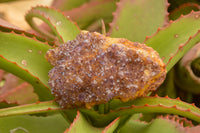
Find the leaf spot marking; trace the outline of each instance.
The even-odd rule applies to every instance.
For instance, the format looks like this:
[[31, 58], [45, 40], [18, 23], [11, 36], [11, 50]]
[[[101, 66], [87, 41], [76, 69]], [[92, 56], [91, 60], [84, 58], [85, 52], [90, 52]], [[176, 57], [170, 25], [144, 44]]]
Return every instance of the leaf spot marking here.
[[26, 60], [22, 60], [21, 63], [22, 65], [27, 66], [27, 61]]
[[30, 132], [26, 129], [22, 127], [18, 127], [16, 128], [15, 128], [11, 130], [10, 129], [10, 133], [14, 133], [19, 130], [21, 130], [27, 133], [28, 133]]

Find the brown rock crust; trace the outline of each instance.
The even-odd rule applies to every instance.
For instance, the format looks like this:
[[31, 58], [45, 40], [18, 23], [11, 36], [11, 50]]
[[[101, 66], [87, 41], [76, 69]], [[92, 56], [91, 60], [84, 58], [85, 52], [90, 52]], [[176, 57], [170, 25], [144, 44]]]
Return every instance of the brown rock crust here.
[[77, 39], [68, 42], [54, 49], [49, 50], [46, 55], [46, 59], [55, 67], [49, 71], [49, 84], [55, 97], [55, 100], [64, 108], [72, 108], [83, 107], [90, 108], [94, 105], [105, 103], [114, 98], [120, 99], [124, 102], [146, 95], [150, 91], [154, 90], [164, 81], [166, 73], [165, 65], [156, 51], [146, 45], [135, 42], [131, 42], [122, 38], [110, 38], [95, 32], [91, 33], [83, 30], [76, 38]]

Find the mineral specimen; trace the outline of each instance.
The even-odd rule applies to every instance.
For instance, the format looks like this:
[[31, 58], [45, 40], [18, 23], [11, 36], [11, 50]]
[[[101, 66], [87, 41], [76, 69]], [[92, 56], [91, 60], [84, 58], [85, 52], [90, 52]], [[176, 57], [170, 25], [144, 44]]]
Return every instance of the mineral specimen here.
[[135, 42], [131, 42], [122, 38], [110, 38], [95, 32], [91, 33], [83, 30], [76, 38], [77, 39], [68, 42], [54, 49], [49, 50], [46, 55], [46, 59], [55, 67], [49, 71], [49, 84], [57, 102], [64, 108], [72, 108], [83, 107], [90, 108], [94, 105], [98, 104], [105, 103], [114, 98], [120, 99], [125, 102], [132, 99], [145, 95], [150, 91], [154, 90], [164, 81], [166, 73], [165, 65], [156, 51], [146, 45]]

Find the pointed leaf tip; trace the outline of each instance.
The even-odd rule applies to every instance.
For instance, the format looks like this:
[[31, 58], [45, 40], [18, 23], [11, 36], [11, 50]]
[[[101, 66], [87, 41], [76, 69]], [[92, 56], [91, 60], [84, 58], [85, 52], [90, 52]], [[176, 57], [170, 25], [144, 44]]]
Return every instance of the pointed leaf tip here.
[[78, 26], [68, 18], [67, 18], [61, 13], [53, 8], [50, 8], [41, 6], [37, 6], [37, 7], [32, 8], [26, 15], [25, 17], [27, 22], [29, 23], [31, 27], [35, 29], [37, 31], [41, 33], [50, 37], [52, 37], [52, 35], [51, 35], [45, 31], [41, 30], [41, 28], [36, 25], [33, 20], [34, 17], [36, 17], [42, 20], [50, 26], [50, 27], [56, 35], [56, 36], [59, 40], [62, 43], [66, 42], [69, 40], [73, 40], [80, 32], [80, 30]]
[[100, 128], [94, 127], [85, 119], [84, 115], [83, 115], [78, 111], [77, 110], [77, 115], [73, 122], [68, 129], [66, 129], [64, 133], [76, 133], [74, 132], [80, 133], [78, 132], [85, 133], [95, 132], [98, 133], [109, 133], [114, 132], [114, 131], [117, 127], [119, 124], [119, 118], [117, 118], [113, 121], [107, 126], [103, 128]]

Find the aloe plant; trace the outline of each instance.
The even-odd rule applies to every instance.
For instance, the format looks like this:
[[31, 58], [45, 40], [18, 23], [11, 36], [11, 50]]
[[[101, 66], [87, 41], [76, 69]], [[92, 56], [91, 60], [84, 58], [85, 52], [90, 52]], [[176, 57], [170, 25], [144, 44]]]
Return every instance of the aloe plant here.
[[[145, 132], [194, 132], [199, 130], [200, 114], [198, 95], [199, 82], [199, 62], [197, 49], [200, 39], [200, 15], [199, 6], [197, 1], [189, 1], [183, 0], [179, 2], [163, 0], [119, 0], [92, 0], [88, 1], [84, 0], [77, 1], [65, 0], [66, 1], [53, 2], [52, 7], [37, 6], [30, 9], [24, 17], [33, 29], [29, 31], [25, 31], [4, 21], [0, 21], [0, 69], [1, 67], [0, 76], [0, 132], [9, 132], [13, 133], [18, 131], [23, 132], [51, 133], [68, 132], [102, 132], [106, 133], [115, 132]], [[52, 72], [53, 66], [45, 58], [47, 51], [57, 50], [65, 46], [62, 44], [70, 44], [81, 33], [89, 32], [96, 31], [105, 34], [96, 33], [94, 34], [112, 40], [119, 38], [125, 38], [129, 40], [127, 45], [139, 45], [143, 43], [155, 50], [166, 65], [167, 76], [163, 84], [155, 91], [146, 92], [144, 87], [137, 91], [143, 95], [135, 95], [125, 100], [119, 97], [115, 97], [103, 102], [95, 102], [86, 107], [69, 105], [64, 108], [59, 105], [54, 99], [58, 99], [55, 93], [55, 89], [48, 84], [49, 79], [48, 74]], [[41, 19], [44, 23], [40, 25], [35, 24], [34, 18]], [[11, 73], [18, 77], [4, 78]], [[141, 45], [143, 49], [148, 49], [145, 45]], [[190, 91], [194, 85], [196, 90]], [[154, 84], [155, 80], [147, 82]], [[73, 86], [73, 81], [68, 84]], [[79, 79], [76, 79], [80, 82], [85, 82]], [[192, 52], [188, 52], [191, 48]], [[186, 74], [187, 78], [183, 78]]]

